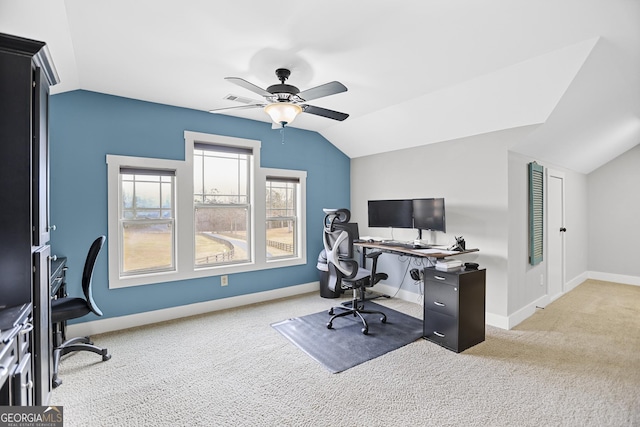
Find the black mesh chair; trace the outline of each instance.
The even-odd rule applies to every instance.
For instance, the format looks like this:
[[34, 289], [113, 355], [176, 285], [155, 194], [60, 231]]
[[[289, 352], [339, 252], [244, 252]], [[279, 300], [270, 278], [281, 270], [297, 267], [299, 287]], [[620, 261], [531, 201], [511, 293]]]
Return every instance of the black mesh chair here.
[[[93, 242], [90, 248], [85, 262], [82, 279], [82, 287], [85, 298], [73, 297], [60, 298], [52, 301], [51, 306], [51, 319], [52, 323], [58, 323], [84, 316], [91, 312], [102, 317], [102, 313], [94, 301], [91, 288], [93, 271], [97, 257], [106, 240], [105, 236], [101, 236]], [[110, 360], [111, 356], [106, 348], [99, 348], [92, 343], [89, 337], [76, 337], [68, 340], [53, 350], [53, 367], [52, 386], [55, 388], [63, 383], [58, 377], [58, 370], [60, 358], [64, 355], [74, 351], [89, 351], [101, 355], [103, 361]]]
[[[380, 314], [382, 323], [386, 323], [386, 316], [383, 312], [364, 309], [364, 303], [359, 298], [359, 291], [365, 287], [372, 286], [378, 281], [387, 277], [385, 274], [376, 273], [377, 261], [382, 252], [367, 253], [366, 258], [372, 259], [372, 266], [371, 270], [360, 267], [353, 255], [353, 239], [352, 228], [348, 225], [350, 218], [350, 211], [346, 209], [324, 209], [325, 214], [324, 221], [323, 241], [326, 254], [329, 273], [328, 286], [332, 291], [340, 288], [354, 290], [350, 308], [342, 305], [331, 308], [328, 313], [332, 316], [327, 324], [328, 329], [333, 328], [333, 321], [337, 318], [351, 315], [359, 317], [363, 325], [362, 334], [368, 334], [368, 324], [362, 314]], [[341, 310], [341, 313], [334, 314], [335, 310]]]

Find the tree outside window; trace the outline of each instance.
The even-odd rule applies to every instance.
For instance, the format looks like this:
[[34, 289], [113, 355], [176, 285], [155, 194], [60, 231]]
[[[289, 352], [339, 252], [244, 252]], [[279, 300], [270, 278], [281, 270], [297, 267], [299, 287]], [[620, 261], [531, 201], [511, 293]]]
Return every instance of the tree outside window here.
[[167, 171], [121, 168], [120, 173], [121, 194], [120, 225], [122, 247], [120, 253], [120, 274], [125, 275], [165, 271], [175, 270], [174, 230], [175, 226], [174, 203], [174, 171]]
[[194, 148], [194, 184], [195, 266], [212, 266], [247, 262], [251, 260], [250, 215], [251, 210], [249, 188], [249, 179], [251, 151], [246, 149], [203, 144], [197, 144]]
[[295, 178], [285, 178], [268, 176], [266, 182], [266, 233], [267, 257], [271, 259], [293, 257], [297, 256], [298, 252], [297, 242], [298, 240], [297, 236], [298, 212], [298, 194], [299, 180]]

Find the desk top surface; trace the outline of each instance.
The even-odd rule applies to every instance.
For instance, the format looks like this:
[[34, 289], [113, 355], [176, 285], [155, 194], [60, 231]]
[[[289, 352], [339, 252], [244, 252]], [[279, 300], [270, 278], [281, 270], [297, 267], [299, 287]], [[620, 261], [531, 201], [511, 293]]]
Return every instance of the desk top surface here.
[[372, 242], [354, 242], [354, 246], [359, 246], [364, 248], [375, 249], [385, 252], [392, 253], [399, 253], [415, 257], [439, 258], [443, 258], [475, 252], [479, 251], [479, 249], [470, 249], [463, 251], [450, 251], [438, 248], [426, 249], [412, 249], [398, 246], [394, 246]]

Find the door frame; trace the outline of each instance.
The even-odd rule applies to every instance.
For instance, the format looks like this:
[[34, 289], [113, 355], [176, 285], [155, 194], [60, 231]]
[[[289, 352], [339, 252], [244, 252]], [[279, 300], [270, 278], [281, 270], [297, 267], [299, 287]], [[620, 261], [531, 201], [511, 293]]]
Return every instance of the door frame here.
[[[566, 242], [564, 233], [561, 234], [561, 239], [560, 260], [552, 260], [550, 254], [550, 237], [552, 231], [549, 227], [550, 223], [549, 219], [551, 212], [551, 197], [549, 197], [550, 189], [549, 183], [551, 178], [561, 179], [561, 194], [559, 207], [561, 211], [561, 227], [565, 227], [566, 221], [566, 209], [565, 176], [564, 172], [548, 168], [546, 168], [547, 189], [546, 218], [545, 233], [547, 237], [546, 242], [546, 252], [548, 256], [546, 265], [547, 285], [546, 289], [550, 302], [554, 300], [565, 293], [566, 277]], [[550, 295], [551, 271], [553, 261], [560, 263], [560, 272], [561, 278], [560, 293], [555, 295]]]

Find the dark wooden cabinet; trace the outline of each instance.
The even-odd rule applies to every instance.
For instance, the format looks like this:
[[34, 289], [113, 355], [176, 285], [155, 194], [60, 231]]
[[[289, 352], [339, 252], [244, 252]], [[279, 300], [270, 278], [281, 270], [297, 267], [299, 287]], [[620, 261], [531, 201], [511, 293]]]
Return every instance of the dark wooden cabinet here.
[[45, 377], [50, 372], [51, 356], [51, 339], [49, 277], [49, 233], [52, 228], [49, 223], [49, 151], [48, 132], [49, 110], [49, 88], [59, 81], [45, 43], [0, 33], [0, 174], [2, 205], [0, 214], [0, 311], [28, 304], [34, 309], [30, 314], [30, 327], [21, 331], [19, 338], [18, 365], [12, 374], [15, 378], [12, 384], [22, 384], [11, 393], [12, 400], [6, 404], [32, 405], [47, 405], [49, 398], [50, 380]]
[[424, 338], [451, 350], [459, 353], [485, 340], [485, 307], [486, 269], [476, 270], [441, 271], [431, 267], [424, 269], [424, 334]]
[[[52, 384], [51, 380], [53, 367], [52, 354], [51, 299], [49, 286], [36, 286], [33, 297], [33, 323], [34, 327], [33, 336], [33, 346], [32, 351], [34, 368], [35, 388], [35, 400], [37, 405], [47, 405], [52, 389]], [[50, 247], [46, 245], [38, 249], [34, 254], [34, 284], [49, 284], [50, 270]]]
[[[50, 280], [51, 286], [51, 300], [67, 297], [66, 288], [67, 257], [52, 257], [51, 264]], [[66, 321], [55, 323], [52, 324], [52, 347], [54, 348], [60, 345], [66, 341]]]
[[33, 391], [34, 383], [32, 366], [32, 355], [29, 351], [24, 353], [19, 354], [18, 363], [13, 373], [12, 383], [14, 388], [13, 393], [13, 400], [12, 404], [15, 406], [31, 406], [35, 404]]
[[31, 348], [31, 335], [33, 328], [32, 317], [32, 307], [30, 303], [0, 310], [0, 406], [25, 406], [34, 404], [34, 384]]
[[32, 225], [34, 246], [41, 246], [47, 244], [50, 239], [50, 230], [55, 227], [50, 226], [49, 218], [49, 144], [48, 131], [49, 109], [49, 85], [45, 73], [41, 67], [35, 67], [34, 72], [34, 101], [32, 105], [34, 119], [33, 124], [32, 172]]

